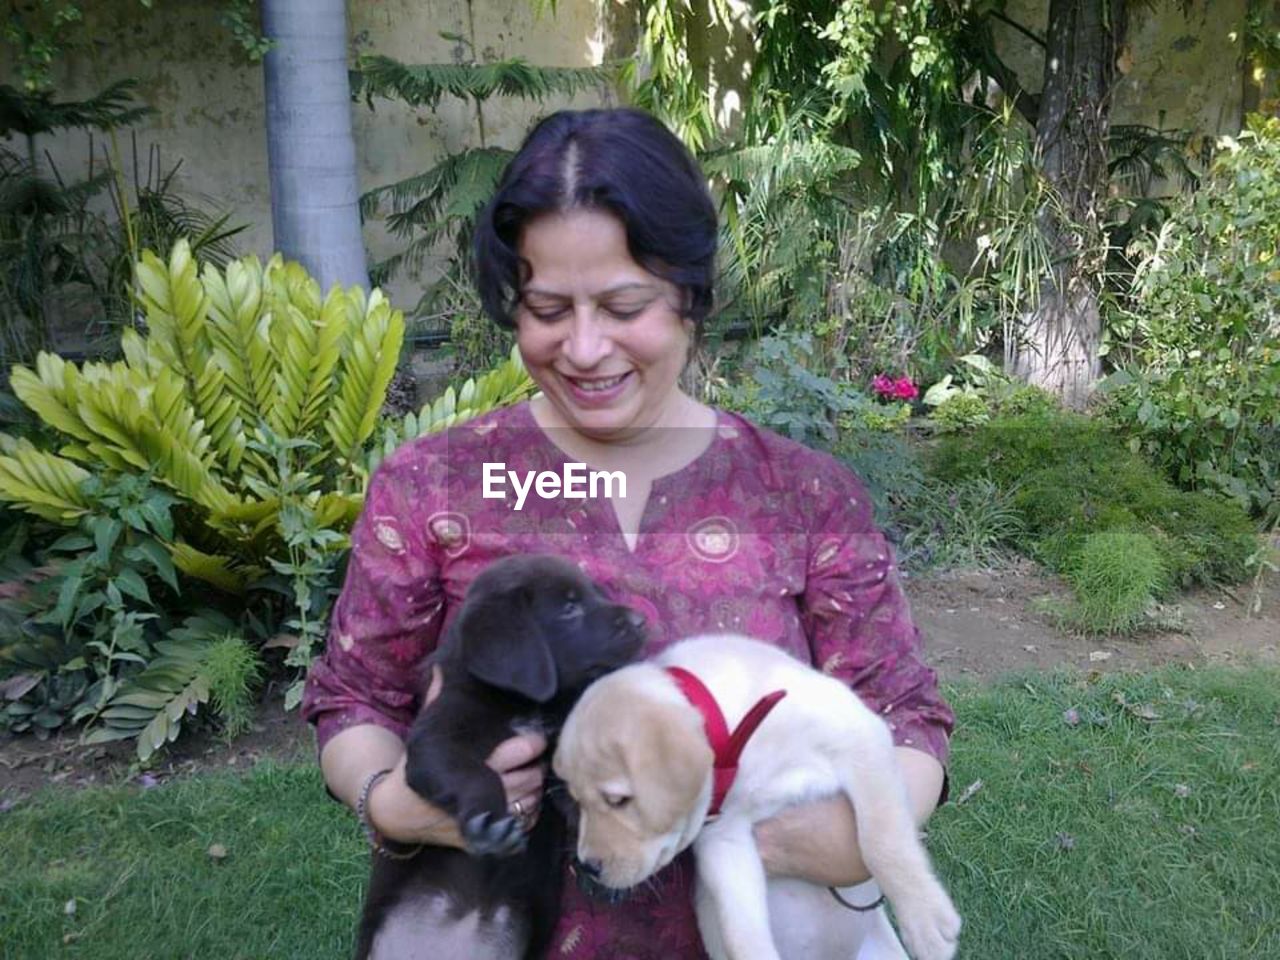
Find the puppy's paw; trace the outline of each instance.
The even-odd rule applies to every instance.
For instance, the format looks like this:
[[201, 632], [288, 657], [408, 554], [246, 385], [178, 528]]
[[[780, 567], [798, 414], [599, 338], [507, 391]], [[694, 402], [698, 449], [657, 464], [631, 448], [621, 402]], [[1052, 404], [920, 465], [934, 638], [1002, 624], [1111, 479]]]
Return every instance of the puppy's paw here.
[[462, 825], [462, 832], [469, 853], [478, 856], [509, 856], [523, 851], [527, 844], [527, 837], [519, 820], [510, 816], [494, 818], [486, 811], [466, 819]]
[[913, 960], [950, 960], [955, 955], [962, 922], [945, 891], [939, 885], [912, 898], [910, 902], [901, 904], [901, 910], [895, 904], [895, 912], [903, 942]]

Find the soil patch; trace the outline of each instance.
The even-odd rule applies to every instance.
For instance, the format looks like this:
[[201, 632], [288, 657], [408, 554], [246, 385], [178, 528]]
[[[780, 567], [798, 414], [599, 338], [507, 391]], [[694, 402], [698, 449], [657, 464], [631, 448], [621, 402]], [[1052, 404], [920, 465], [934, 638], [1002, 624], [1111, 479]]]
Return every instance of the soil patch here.
[[1067, 584], [1028, 561], [998, 570], [982, 571], [968, 570], [911, 580], [905, 585], [917, 623], [925, 637], [928, 659], [944, 680], [982, 679], [1016, 671], [1075, 667], [1085, 670], [1138, 670], [1174, 662], [1197, 664], [1267, 662], [1280, 664], [1280, 577], [1273, 575], [1262, 579], [1259, 613], [1248, 615], [1253, 596], [1253, 583], [1230, 590], [1200, 589], [1185, 594], [1160, 617], [1167, 627], [1141, 631], [1129, 637], [1090, 637], [1062, 631], [1038, 605], [1043, 597], [1065, 602], [1071, 595]]
[[[1170, 613], [1178, 628], [1143, 632], [1128, 638], [1094, 638], [1062, 632], [1036, 605], [1041, 597], [1068, 598], [1068, 586], [1028, 561], [996, 570], [968, 570], [907, 580], [906, 588], [915, 618], [925, 638], [928, 658], [944, 681], [988, 678], [1016, 671], [1048, 670], [1063, 667], [1085, 670], [1137, 670], [1169, 663], [1280, 663], [1280, 577], [1271, 574], [1261, 583], [1261, 612], [1248, 616], [1254, 586], [1245, 584], [1233, 591], [1199, 590], [1184, 596]], [[314, 758], [313, 734], [296, 712], [284, 712], [280, 688], [267, 688], [251, 730], [229, 744], [207, 733], [182, 738], [144, 772], [137, 769], [132, 742], [82, 747], [73, 735], [56, 736], [48, 740], [0, 735], [0, 813], [41, 787], [59, 784], [72, 787], [133, 782], [144, 788], [192, 772], [248, 768], [262, 759]]]
[[147, 770], [142, 770], [136, 759], [134, 742], [129, 741], [90, 746], [80, 745], [76, 734], [59, 734], [42, 741], [30, 735], [14, 736], [0, 733], [0, 813], [5, 811], [20, 798], [48, 785], [79, 787], [123, 784], [131, 781], [144, 789], [190, 773], [249, 768], [264, 758], [286, 759], [315, 757], [311, 729], [301, 719], [297, 711], [284, 712], [282, 689], [269, 686], [257, 708], [252, 728], [229, 743], [222, 737], [201, 730], [184, 736], [155, 758]]

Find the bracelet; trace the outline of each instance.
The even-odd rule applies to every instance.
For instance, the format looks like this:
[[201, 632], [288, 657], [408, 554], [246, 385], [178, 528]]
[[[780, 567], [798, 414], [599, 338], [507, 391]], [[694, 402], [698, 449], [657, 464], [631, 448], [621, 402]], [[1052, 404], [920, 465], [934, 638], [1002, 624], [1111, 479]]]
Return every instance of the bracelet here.
[[366, 778], [358, 795], [355, 810], [359, 822], [363, 828], [367, 838], [375, 853], [386, 858], [396, 860], [407, 860], [417, 855], [425, 845], [419, 844], [405, 851], [396, 851], [386, 845], [395, 841], [384, 840], [371, 823], [368, 813], [368, 800], [374, 786], [393, 771], [389, 768], [376, 771]]
[[858, 912], [868, 912], [873, 911], [885, 905], [886, 899], [882, 893], [877, 899], [866, 905], [856, 905], [845, 899], [835, 887], [828, 887], [828, 889], [837, 902], [847, 909]]

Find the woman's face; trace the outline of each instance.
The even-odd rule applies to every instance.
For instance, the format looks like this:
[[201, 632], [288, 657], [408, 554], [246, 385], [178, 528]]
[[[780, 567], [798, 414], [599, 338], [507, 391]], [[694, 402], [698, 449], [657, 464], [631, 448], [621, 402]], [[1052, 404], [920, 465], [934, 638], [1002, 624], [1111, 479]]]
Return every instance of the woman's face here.
[[629, 256], [623, 224], [609, 213], [589, 208], [535, 217], [523, 229], [518, 252], [530, 267], [516, 312], [517, 342], [528, 370], [564, 423], [595, 441], [621, 440], [657, 425], [669, 425], [682, 397], [676, 384], [687, 356], [693, 324], [679, 314], [680, 293], [674, 285], [644, 270]]

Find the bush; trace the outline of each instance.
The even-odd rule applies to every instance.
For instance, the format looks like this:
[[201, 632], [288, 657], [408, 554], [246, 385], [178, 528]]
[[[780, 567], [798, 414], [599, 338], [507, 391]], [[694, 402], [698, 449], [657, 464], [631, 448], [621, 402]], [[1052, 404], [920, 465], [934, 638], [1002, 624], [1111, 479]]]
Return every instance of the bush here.
[[[45, 734], [69, 724], [85, 724], [85, 743], [136, 738], [138, 756], [144, 760], [181, 730], [214, 694], [214, 711], [235, 733], [237, 716], [243, 725], [244, 699], [257, 657], [236, 634], [235, 624], [217, 612], [197, 607], [183, 590], [165, 544], [173, 540], [172, 510], [178, 501], [142, 478], [121, 474], [106, 484], [91, 476], [79, 486], [87, 508], [77, 528], [36, 553], [39, 567], [22, 563], [20, 552], [10, 547], [0, 591], [0, 671], [5, 693], [0, 725], [14, 732]], [[232, 669], [213, 670], [215, 652], [232, 648], [243, 651], [239, 686], [217, 680], [220, 675], [230, 677]]]
[[941, 402], [930, 414], [930, 418], [935, 424], [939, 432], [952, 433], [974, 427], [990, 420], [990, 411], [986, 402], [976, 395], [960, 393], [951, 396]]
[[1145, 534], [1124, 532], [1105, 532], [1088, 535], [1073, 558], [1067, 573], [1075, 592], [1076, 604], [1068, 612], [1068, 621], [1086, 632], [1107, 634], [1130, 631], [1141, 623], [1157, 597], [1167, 589], [1166, 568], [1156, 544]]
[[1018, 546], [1056, 570], [1067, 571], [1090, 535], [1105, 532], [1141, 533], [1149, 538], [1163, 555], [1171, 584], [1238, 582], [1245, 577], [1247, 560], [1256, 547], [1254, 526], [1240, 507], [1207, 494], [1180, 491], [1108, 429], [1106, 424], [1075, 413], [1058, 412], [1014, 417], [998, 417], [963, 436], [946, 436], [931, 454], [930, 471], [939, 479], [954, 483], [988, 476], [1000, 490], [1013, 491], [1013, 501], [1024, 524]]
[[930, 481], [922, 484], [916, 495], [902, 504], [901, 517], [906, 529], [900, 552], [902, 565], [912, 569], [996, 566], [1008, 559], [1009, 549], [1021, 538], [1023, 523], [1014, 503], [1012, 491], [1001, 489], [989, 478], [977, 477], [952, 484]]
[[1280, 119], [1253, 119], [1248, 130], [1220, 156], [1205, 187], [1179, 202], [1157, 236], [1147, 241], [1134, 282], [1132, 311], [1124, 318], [1137, 344], [1131, 362], [1105, 384], [1106, 415], [1132, 435], [1134, 446], [1164, 468], [1184, 488], [1220, 491], [1255, 513], [1280, 514], [1280, 292]]
[[1024, 384], [1013, 388], [1007, 395], [998, 400], [996, 407], [998, 413], [1009, 416], [1020, 416], [1030, 414], [1046, 416], [1056, 413], [1061, 409], [1061, 405], [1054, 395], [1039, 387]]
[[[304, 672], [321, 638], [346, 539], [342, 530], [361, 508], [365, 480], [383, 456], [403, 442], [529, 395], [533, 383], [514, 356], [498, 369], [399, 419], [379, 420], [387, 388], [398, 359], [404, 321], [380, 293], [336, 286], [326, 296], [301, 266], [275, 257], [265, 268], [253, 257], [201, 271], [185, 241], [174, 246], [167, 264], [148, 251], [137, 265], [138, 299], [146, 311], [147, 335], [124, 331], [121, 362], [75, 364], [42, 352], [34, 369], [15, 368], [12, 390], [45, 426], [26, 437], [0, 433], [0, 503], [65, 528], [81, 527], [49, 547], [55, 568], [41, 571], [18, 549], [13, 571], [0, 568], [0, 641], [0, 691], [9, 702], [0, 722], [49, 731], [67, 722], [86, 722], [97, 740], [136, 737], [142, 758], [178, 735], [184, 719], [209, 703], [232, 730], [246, 722], [246, 697], [258, 667], [246, 635], [289, 648], [284, 664]], [[204, 581], [199, 591], [181, 590], [182, 575]], [[190, 603], [222, 604], [236, 619]], [[300, 680], [285, 695], [288, 708], [300, 695]]]

